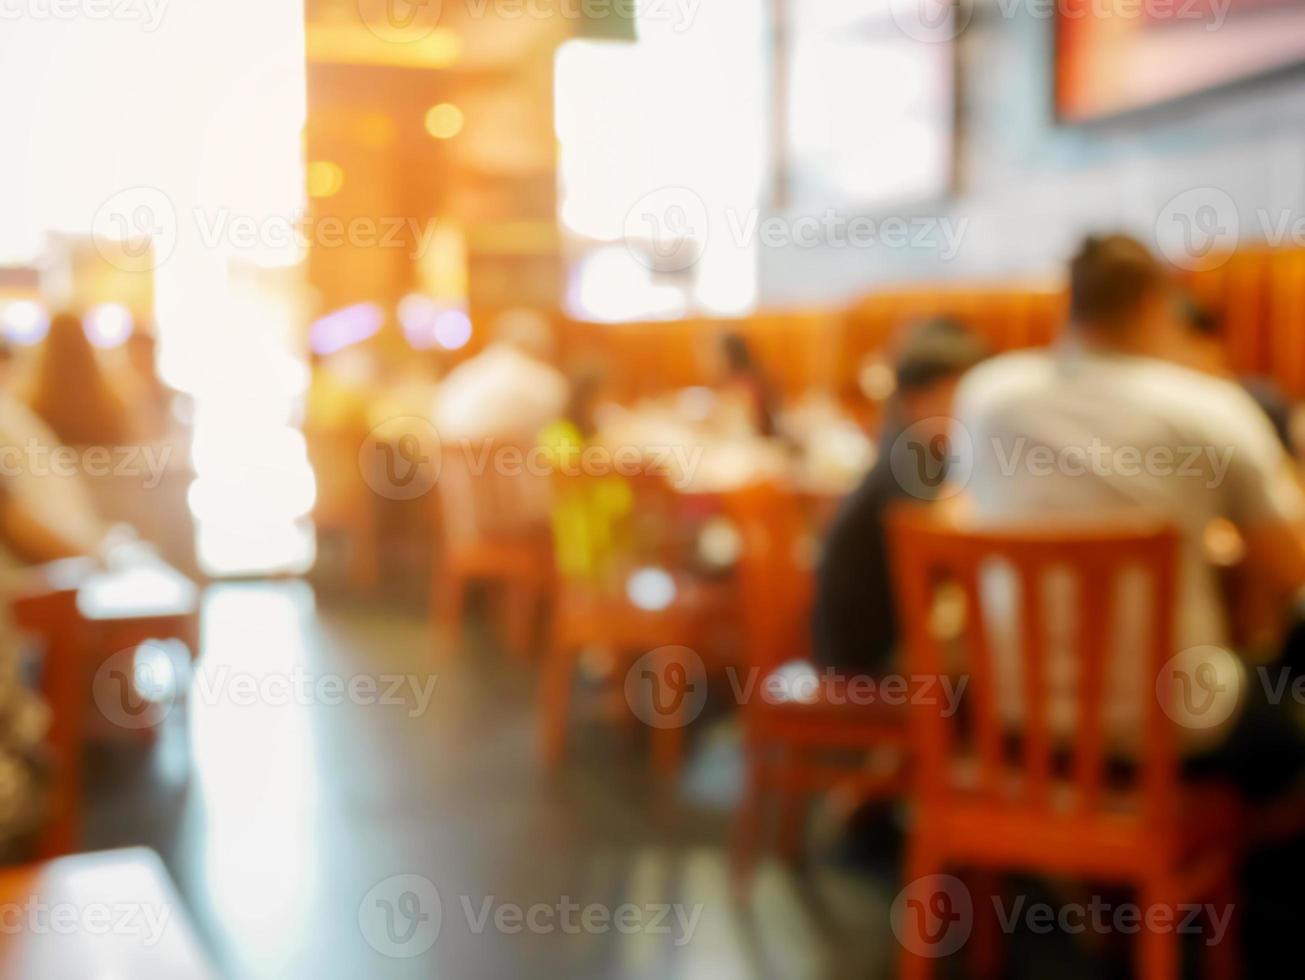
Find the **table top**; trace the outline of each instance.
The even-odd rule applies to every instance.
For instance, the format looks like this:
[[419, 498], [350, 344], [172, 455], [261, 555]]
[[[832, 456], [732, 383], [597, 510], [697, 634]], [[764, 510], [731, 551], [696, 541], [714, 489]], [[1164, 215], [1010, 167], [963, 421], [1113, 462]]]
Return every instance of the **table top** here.
[[0, 871], [0, 980], [67, 980], [71, 978], [121, 978], [133, 980], [215, 980], [217, 973], [201, 948], [183, 906], [158, 855], [148, 849], [137, 848], [68, 857], [33, 866]]
[[77, 591], [77, 610], [84, 619], [91, 621], [161, 618], [190, 615], [198, 605], [198, 588], [190, 579], [151, 552], [140, 550], [115, 556], [107, 568], [87, 559], [71, 559], [51, 563], [26, 571], [16, 584], [14, 598], [51, 592]]

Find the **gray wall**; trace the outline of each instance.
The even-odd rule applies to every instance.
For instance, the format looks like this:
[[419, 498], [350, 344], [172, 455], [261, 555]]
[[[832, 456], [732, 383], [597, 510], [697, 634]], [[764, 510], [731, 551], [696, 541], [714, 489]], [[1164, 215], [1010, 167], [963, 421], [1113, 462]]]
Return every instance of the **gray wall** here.
[[1054, 276], [1078, 239], [1087, 231], [1120, 228], [1154, 242], [1157, 217], [1171, 197], [1192, 187], [1216, 187], [1230, 195], [1238, 211], [1242, 242], [1259, 239], [1260, 211], [1305, 217], [1305, 71], [1258, 81], [1111, 121], [1084, 126], [1057, 126], [1052, 114], [1052, 22], [1023, 13], [1006, 20], [989, 6], [977, 12], [959, 42], [961, 95], [957, 191], [950, 201], [877, 213], [968, 220], [957, 255], [944, 261], [937, 248], [819, 247], [760, 248], [762, 306], [836, 302], [861, 294], [877, 284], [918, 280], [970, 280]]

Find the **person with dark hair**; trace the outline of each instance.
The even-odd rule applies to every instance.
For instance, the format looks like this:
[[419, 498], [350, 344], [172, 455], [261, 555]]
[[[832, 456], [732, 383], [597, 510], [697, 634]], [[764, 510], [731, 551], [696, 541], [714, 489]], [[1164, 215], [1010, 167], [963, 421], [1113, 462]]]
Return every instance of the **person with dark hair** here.
[[[894, 364], [896, 384], [881, 433], [876, 464], [843, 504], [828, 533], [818, 567], [816, 600], [813, 620], [815, 661], [821, 666], [853, 674], [872, 674], [887, 669], [897, 645], [897, 628], [886, 553], [884, 518], [889, 505], [904, 499], [932, 500], [944, 482], [945, 472], [937, 471], [921, 479], [910, 455], [914, 446], [927, 448], [936, 439], [945, 439], [950, 419], [952, 396], [963, 373], [986, 356], [986, 347], [958, 322], [940, 318], [911, 327], [900, 345]], [[944, 451], [936, 458], [946, 460]]]
[[773, 386], [756, 358], [746, 337], [737, 333], [725, 333], [721, 340], [721, 348], [724, 365], [723, 391], [726, 398], [735, 397], [744, 406], [750, 426], [761, 436], [772, 437], [778, 433], [778, 405]]
[[1228, 360], [1221, 336], [1221, 322], [1217, 315], [1189, 294], [1184, 294], [1180, 303], [1181, 319], [1187, 329], [1183, 340], [1183, 352], [1176, 360], [1190, 367], [1223, 377], [1236, 379], [1267, 415], [1280, 441], [1290, 454], [1295, 454], [1291, 432], [1292, 403], [1283, 390], [1272, 378], [1263, 376], [1249, 376], [1237, 377]]

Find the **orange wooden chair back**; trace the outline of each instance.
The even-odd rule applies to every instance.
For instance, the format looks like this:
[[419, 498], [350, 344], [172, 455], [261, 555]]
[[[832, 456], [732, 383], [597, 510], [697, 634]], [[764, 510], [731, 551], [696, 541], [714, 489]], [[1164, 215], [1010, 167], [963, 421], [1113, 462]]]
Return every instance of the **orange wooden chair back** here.
[[544, 532], [547, 527], [550, 487], [548, 470], [543, 466], [534, 447], [498, 440], [479, 440], [444, 447], [438, 484], [438, 493], [445, 542], [455, 547], [527, 537]]
[[[961, 531], [942, 525], [922, 510], [903, 508], [889, 518], [892, 559], [909, 672], [924, 677], [940, 677], [957, 672], [935, 619], [940, 588], [959, 589], [964, 599], [964, 625], [958, 638], [969, 679], [962, 710], [953, 714], [923, 706], [912, 712], [912, 737], [918, 757], [916, 792], [924, 806], [948, 808], [961, 801], [990, 803], [1007, 815], [1028, 814], [1030, 835], [1056, 817], [1089, 818], [1099, 814], [1112, 783], [1105, 721], [1114, 617], [1118, 614], [1119, 576], [1140, 571], [1147, 581], [1144, 649], [1151, 660], [1143, 675], [1153, 681], [1174, 651], [1172, 626], [1178, 537], [1171, 529], [998, 532]], [[1145, 823], [1156, 826], [1169, 822], [1177, 790], [1174, 726], [1151, 687], [1146, 691], [1135, 778], [1128, 787]], [[1073, 732], [1068, 745], [1061, 745], [1049, 716], [1049, 648], [1046, 595], [1047, 574], [1064, 569], [1073, 577], [1077, 628], [1068, 641], [1075, 663]], [[1009, 570], [1019, 589], [1014, 636], [1020, 682], [1023, 717], [1014, 733], [1001, 716], [998, 661], [982, 593], [984, 578], [997, 563]], [[953, 777], [963, 766], [975, 776], [962, 787]]]
[[741, 538], [741, 550], [736, 567], [746, 664], [761, 671], [762, 677], [789, 661], [808, 656], [810, 649], [810, 621], [814, 592], [810, 537], [799, 498], [773, 482], [757, 482], [728, 495], [727, 510]]

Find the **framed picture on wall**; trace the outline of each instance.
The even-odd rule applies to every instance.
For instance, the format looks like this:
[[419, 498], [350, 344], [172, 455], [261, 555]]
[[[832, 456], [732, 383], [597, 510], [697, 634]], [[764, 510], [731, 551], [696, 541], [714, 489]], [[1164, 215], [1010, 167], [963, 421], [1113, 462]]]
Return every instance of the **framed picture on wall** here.
[[1056, 24], [1056, 112], [1061, 121], [1080, 122], [1126, 113], [1293, 66], [1305, 62], [1305, 0], [1059, 0]]

